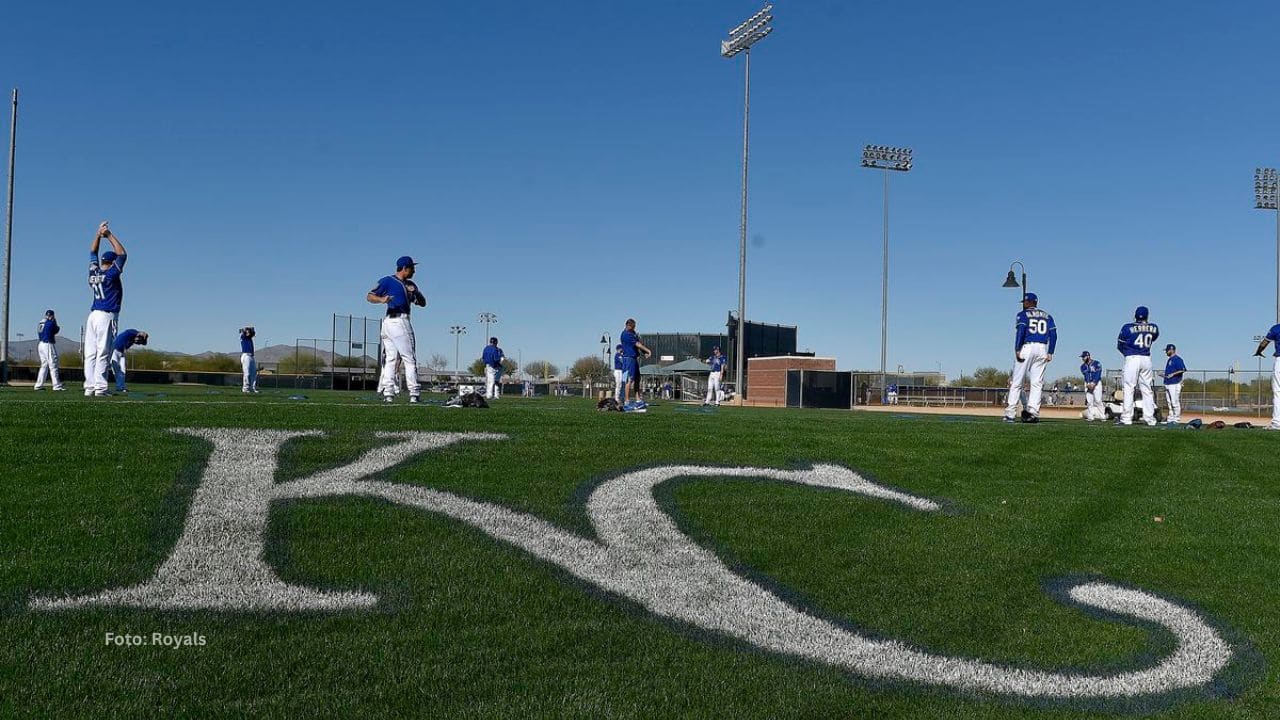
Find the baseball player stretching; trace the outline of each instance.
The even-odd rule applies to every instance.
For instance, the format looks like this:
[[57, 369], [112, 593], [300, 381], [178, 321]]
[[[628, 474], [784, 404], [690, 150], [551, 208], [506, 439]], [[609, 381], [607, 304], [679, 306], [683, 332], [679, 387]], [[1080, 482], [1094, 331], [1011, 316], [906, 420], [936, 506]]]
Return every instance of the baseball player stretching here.
[[1180, 394], [1182, 387], [1181, 383], [1187, 368], [1182, 358], [1176, 354], [1176, 346], [1169, 343], [1164, 349], [1168, 358], [1165, 369], [1161, 374], [1164, 378], [1164, 385], [1169, 406], [1169, 416], [1166, 424], [1179, 424], [1181, 416]]
[[[99, 227], [90, 249], [88, 283], [93, 295], [91, 310], [85, 324], [83, 352], [84, 356], [85, 396], [108, 396], [106, 375], [113, 346], [123, 294], [121, 276], [127, 258], [124, 246], [108, 227], [108, 223], [104, 221]], [[103, 252], [99, 257], [98, 248], [103, 237], [108, 240], [113, 249]]]
[[1273, 415], [1268, 430], [1280, 430], [1280, 323], [1272, 326], [1264, 338], [1256, 348], [1254, 355], [1261, 358], [1265, 349], [1272, 341], [1276, 342], [1276, 348], [1272, 379], [1273, 401]]
[[482, 360], [485, 366], [486, 399], [495, 399], [499, 396], [497, 386], [502, 376], [504, 353], [498, 346], [498, 341], [497, 337], [491, 337], [482, 354]]
[[708, 380], [708, 391], [703, 405], [720, 405], [720, 388], [723, 370], [726, 363], [726, 358], [721, 352], [720, 348], [717, 346], [713, 348], [713, 354], [709, 361], [711, 371]]
[[620, 404], [623, 402], [624, 360], [622, 353], [622, 344], [616, 345], [613, 366], [613, 374], [615, 383], [614, 390], [614, 398]]
[[241, 361], [243, 377], [242, 382], [242, 393], [258, 393], [257, 384], [258, 371], [255, 357], [254, 338], [256, 334], [255, 327], [248, 326], [240, 329], [240, 340], [242, 352]]
[[1044, 375], [1047, 363], [1051, 361], [1057, 340], [1056, 326], [1050, 314], [1038, 307], [1038, 297], [1033, 293], [1025, 293], [1023, 301], [1023, 310], [1017, 314], [1015, 324], [1015, 365], [1012, 375], [1004, 422], [1014, 423], [1024, 377], [1030, 380], [1030, 391], [1028, 395], [1025, 422], [1036, 423], [1039, 419]]
[[[620, 337], [623, 359], [623, 375], [625, 398], [623, 405], [624, 411], [646, 410], [647, 405], [639, 396], [639, 368], [638, 353], [643, 352], [646, 357], [651, 356], [651, 352], [641, 341], [635, 330], [637, 322], [633, 319], [628, 319], [625, 324], [625, 328]], [[633, 404], [630, 400], [633, 388], [638, 398]]]
[[1140, 391], [1142, 396], [1144, 422], [1150, 426], [1156, 425], [1154, 396], [1152, 386], [1153, 375], [1150, 354], [1152, 345], [1159, 336], [1158, 326], [1148, 321], [1150, 311], [1144, 306], [1139, 306], [1134, 313], [1135, 322], [1127, 323], [1123, 326], [1118, 337], [1117, 347], [1124, 357], [1123, 374], [1123, 412], [1116, 424], [1127, 426], [1133, 424], [1135, 384]]
[[392, 391], [397, 386], [396, 375], [397, 364], [403, 363], [406, 384], [410, 397], [410, 403], [419, 403], [420, 389], [417, 375], [415, 338], [410, 319], [411, 305], [426, 306], [426, 300], [411, 280], [416, 270], [416, 263], [408, 256], [402, 256], [397, 261], [395, 274], [383, 277], [367, 295], [368, 302], [387, 305], [386, 316], [382, 324], [382, 332], [385, 357], [381, 384], [385, 403], [393, 402]]
[[1085, 399], [1086, 403], [1085, 419], [1090, 422], [1094, 420], [1104, 420], [1106, 416], [1103, 400], [1103, 384], [1102, 379], [1103, 369], [1101, 363], [1091, 357], [1090, 352], [1086, 350], [1081, 353], [1082, 364], [1081, 369], [1086, 389]]
[[38, 345], [38, 355], [41, 363], [33, 390], [41, 390], [48, 375], [51, 380], [53, 391], [63, 391], [64, 387], [60, 380], [59, 356], [56, 347], [56, 335], [61, 331], [57, 323], [54, 310], [48, 309], [37, 327]]
[[126, 379], [126, 351], [136, 344], [145, 346], [148, 341], [148, 333], [132, 329], [128, 329], [118, 334], [114, 341], [110, 364], [115, 380], [117, 391], [122, 394], [127, 394]]

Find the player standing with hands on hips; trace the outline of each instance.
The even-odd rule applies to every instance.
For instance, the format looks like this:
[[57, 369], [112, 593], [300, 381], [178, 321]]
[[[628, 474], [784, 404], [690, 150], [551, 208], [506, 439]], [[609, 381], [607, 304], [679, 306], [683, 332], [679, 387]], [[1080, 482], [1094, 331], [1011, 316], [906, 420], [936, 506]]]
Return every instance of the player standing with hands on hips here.
[[397, 259], [395, 274], [383, 277], [366, 296], [369, 303], [386, 305], [386, 316], [382, 324], [383, 347], [385, 355], [381, 384], [385, 403], [393, 402], [393, 391], [397, 384], [396, 377], [397, 364], [402, 363], [411, 403], [418, 403], [420, 399], [420, 389], [417, 375], [416, 358], [416, 342], [410, 319], [411, 305], [426, 306], [426, 300], [411, 279], [416, 271], [416, 263], [408, 255]]
[[1150, 426], [1156, 425], [1152, 367], [1150, 354], [1152, 345], [1159, 336], [1159, 327], [1149, 321], [1149, 309], [1143, 305], [1135, 309], [1134, 322], [1124, 324], [1118, 337], [1117, 347], [1124, 357], [1123, 376], [1123, 412], [1116, 424], [1126, 426], [1133, 425], [1135, 384], [1142, 396], [1144, 422]]
[[59, 359], [56, 347], [56, 335], [61, 331], [57, 323], [54, 310], [48, 309], [37, 327], [38, 345], [38, 355], [41, 363], [33, 390], [39, 391], [43, 387], [47, 375], [50, 376], [53, 391], [63, 391], [64, 387], [59, 376]]
[[1276, 348], [1272, 379], [1273, 401], [1273, 416], [1267, 430], [1280, 430], [1280, 323], [1272, 326], [1255, 351], [1254, 356], [1262, 357], [1265, 349], [1272, 342], [1276, 342]]
[[254, 338], [256, 334], [255, 327], [247, 326], [239, 330], [242, 353], [241, 360], [243, 377], [242, 384], [242, 393], [258, 394], [257, 383], [258, 372], [255, 357]]
[[1169, 406], [1169, 416], [1166, 424], [1180, 424], [1181, 413], [1180, 394], [1182, 387], [1181, 383], [1186, 370], [1186, 366], [1182, 358], [1176, 354], [1176, 347], [1172, 344], [1166, 344], [1165, 351], [1168, 358], [1165, 369], [1161, 374], [1163, 378]]
[[[86, 321], [83, 347], [85, 382], [85, 396], [108, 396], [106, 374], [112, 353], [123, 294], [121, 275], [127, 258], [124, 246], [108, 227], [108, 222], [104, 221], [100, 225], [90, 247], [88, 281], [93, 297], [91, 311]], [[100, 243], [105, 237], [113, 248], [98, 255]]]
[[498, 345], [497, 337], [491, 337], [482, 354], [482, 360], [485, 366], [486, 399], [496, 399], [498, 395], [498, 384], [502, 376], [504, 353]]
[[1100, 362], [1092, 358], [1088, 350], [1081, 352], [1081, 369], [1086, 389], [1086, 406], [1085, 417], [1086, 421], [1104, 420], [1106, 416], [1103, 400], [1103, 384], [1102, 379], [1103, 369]]
[[1037, 423], [1039, 419], [1044, 376], [1047, 363], [1051, 361], [1057, 340], [1056, 326], [1051, 315], [1038, 307], [1038, 296], [1034, 293], [1025, 293], [1023, 301], [1023, 310], [1017, 314], [1015, 324], [1015, 366], [1012, 375], [1004, 422], [1013, 424], [1019, 403], [1020, 392], [1025, 377], [1030, 381], [1030, 390], [1023, 418], [1024, 422]]

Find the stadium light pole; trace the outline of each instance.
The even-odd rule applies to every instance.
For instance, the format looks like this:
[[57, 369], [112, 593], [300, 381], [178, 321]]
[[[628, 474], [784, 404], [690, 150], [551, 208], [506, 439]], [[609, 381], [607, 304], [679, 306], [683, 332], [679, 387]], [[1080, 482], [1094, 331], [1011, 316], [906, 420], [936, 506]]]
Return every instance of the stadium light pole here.
[[450, 327], [449, 332], [455, 336], [455, 373], [460, 375], [460, 336], [467, 333], [467, 326], [454, 325]]
[[498, 324], [498, 316], [491, 312], [483, 312], [478, 315], [478, 322], [481, 322], [485, 324], [485, 341], [487, 342], [489, 337], [491, 337], [490, 330], [490, 324]]
[[735, 366], [736, 400], [739, 405], [745, 397], [743, 381], [745, 344], [745, 302], [748, 189], [749, 129], [750, 86], [750, 50], [753, 45], [771, 33], [772, 4], [766, 4], [762, 9], [742, 23], [729, 31], [727, 39], [721, 41], [720, 49], [722, 57], [730, 59], [741, 53], [745, 53], [744, 72], [744, 108], [740, 230], [739, 285], [737, 336], [735, 352]]
[[1277, 257], [1276, 280], [1276, 311], [1275, 322], [1280, 324], [1280, 183], [1276, 168], [1255, 168], [1255, 208], [1275, 211], [1277, 220], [1277, 235], [1276, 239]]
[[908, 148], [874, 145], [864, 145], [861, 163], [862, 168], [879, 169], [883, 171], [884, 179], [883, 206], [882, 269], [882, 318], [880, 368], [882, 379], [886, 372], [887, 340], [887, 320], [889, 249], [889, 175], [890, 171], [909, 172], [913, 167], [913, 150]]
[[12, 235], [14, 192], [14, 178], [16, 143], [16, 129], [18, 105], [18, 91], [15, 87], [12, 93], [12, 106], [7, 191], [6, 224], [3, 279], [4, 289], [2, 301], [3, 307], [0, 311], [0, 362], [0, 385], [8, 385], [10, 370], [8, 341], [10, 313]]

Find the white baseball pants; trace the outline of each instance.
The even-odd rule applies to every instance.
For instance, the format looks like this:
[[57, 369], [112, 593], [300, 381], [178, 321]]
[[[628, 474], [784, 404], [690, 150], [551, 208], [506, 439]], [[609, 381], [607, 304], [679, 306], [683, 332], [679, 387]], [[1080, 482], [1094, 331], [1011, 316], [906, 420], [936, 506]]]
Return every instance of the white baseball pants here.
[[1022, 359], [1014, 367], [1010, 383], [1010, 389], [1005, 414], [1006, 418], [1015, 418], [1019, 404], [1021, 388], [1025, 378], [1031, 385], [1027, 401], [1027, 410], [1034, 416], [1039, 417], [1043, 385], [1048, 353], [1046, 343], [1028, 343], [1023, 345], [1020, 352]]
[[1144, 422], [1151, 426], [1157, 423], [1154, 416], [1155, 406], [1153, 387], [1153, 376], [1150, 356], [1132, 355], [1126, 357], [1123, 368], [1123, 409], [1121, 421], [1124, 425], [1133, 424], [1135, 385], [1141, 393]]
[[397, 386], [396, 371], [398, 362], [403, 364], [406, 386], [411, 397], [417, 397], [420, 393], [416, 361], [416, 342], [412, 326], [407, 315], [393, 318], [384, 318], [382, 325], [383, 344], [385, 355], [381, 386], [386, 397], [390, 397]]
[[59, 357], [55, 343], [39, 342], [38, 347], [38, 353], [40, 364], [37, 379], [34, 385], [34, 390], [40, 390], [45, 382], [47, 375], [50, 379], [54, 390], [64, 390], [59, 375]]
[[117, 329], [118, 314], [97, 310], [90, 312], [86, 322], [83, 348], [85, 383], [85, 394], [105, 393], [108, 387], [106, 377]]
[[111, 355], [110, 366], [115, 379], [115, 383], [118, 390], [126, 390], [126, 374], [127, 370], [125, 353], [117, 350], [113, 350]]
[[258, 372], [255, 356], [248, 353], [242, 353], [241, 358], [241, 362], [243, 374], [242, 389], [243, 392], [257, 392], [257, 376]]
[[615, 386], [614, 389], [614, 397], [618, 402], [622, 402], [623, 396], [624, 375], [622, 369], [614, 369], [613, 372]]
[[496, 368], [485, 365], [485, 384], [486, 390], [485, 397], [488, 399], [496, 399], [498, 396], [497, 386], [500, 381], [502, 371], [501, 368]]
[[1280, 430], [1280, 356], [1277, 356], [1274, 361], [1272, 381], [1273, 399], [1273, 414], [1270, 426], [1271, 428]]
[[1094, 384], [1093, 390], [1086, 389], [1085, 397], [1086, 401], [1086, 419], [1091, 421], [1094, 420], [1102, 420], [1106, 418], [1105, 406], [1103, 399], [1103, 383], [1100, 381]]
[[1174, 423], [1180, 422], [1181, 414], [1180, 394], [1182, 387], [1181, 382], [1170, 384], [1166, 382], [1165, 386], [1169, 408], [1169, 414], [1168, 421]]
[[718, 371], [709, 373], [707, 396], [703, 404], [710, 404], [712, 403], [719, 404], [719, 394], [722, 375], [722, 371]]

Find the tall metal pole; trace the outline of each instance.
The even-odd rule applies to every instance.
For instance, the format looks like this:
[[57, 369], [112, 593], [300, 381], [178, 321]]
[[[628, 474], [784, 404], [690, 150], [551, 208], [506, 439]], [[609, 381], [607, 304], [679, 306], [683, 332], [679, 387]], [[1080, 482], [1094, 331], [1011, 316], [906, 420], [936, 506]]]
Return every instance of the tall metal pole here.
[[16, 144], [16, 131], [18, 100], [18, 91], [15, 87], [12, 94], [12, 104], [10, 150], [9, 154], [4, 267], [4, 286], [2, 318], [0, 322], [0, 384], [7, 384], [9, 377], [9, 334], [11, 279], [12, 230], [14, 195], [14, 179]]
[[746, 257], [748, 204], [749, 117], [750, 99], [750, 49], [745, 50], [744, 128], [743, 137], [742, 182], [740, 234], [739, 290], [735, 372], [736, 394], [739, 404], [745, 397], [743, 376], [745, 364], [745, 303]]
[[882, 376], [882, 389], [884, 385], [884, 377], [886, 370], [887, 340], [887, 308], [888, 294], [887, 290], [889, 257], [889, 169], [884, 169], [883, 216], [883, 246], [882, 253], [883, 257], [882, 278], [882, 321], [880, 371]]
[[[1277, 191], [1277, 207], [1276, 211], [1277, 229], [1277, 250], [1276, 295], [1276, 323], [1280, 325], [1280, 191]], [[12, 190], [10, 190], [11, 195], [12, 197]], [[7, 314], [6, 316], [6, 324], [7, 322]]]

